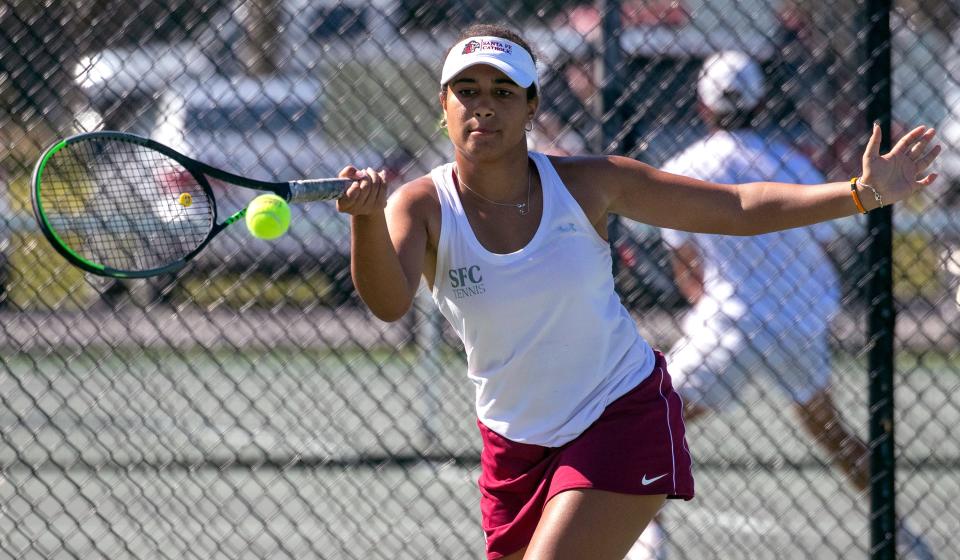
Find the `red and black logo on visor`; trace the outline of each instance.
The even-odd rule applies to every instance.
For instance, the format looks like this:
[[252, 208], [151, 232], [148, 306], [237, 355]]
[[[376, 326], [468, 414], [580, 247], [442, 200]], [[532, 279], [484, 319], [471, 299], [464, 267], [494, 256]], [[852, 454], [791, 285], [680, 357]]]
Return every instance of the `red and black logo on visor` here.
[[481, 47], [481, 43], [477, 41], [471, 39], [465, 46], [461, 54], [470, 54], [476, 52]]

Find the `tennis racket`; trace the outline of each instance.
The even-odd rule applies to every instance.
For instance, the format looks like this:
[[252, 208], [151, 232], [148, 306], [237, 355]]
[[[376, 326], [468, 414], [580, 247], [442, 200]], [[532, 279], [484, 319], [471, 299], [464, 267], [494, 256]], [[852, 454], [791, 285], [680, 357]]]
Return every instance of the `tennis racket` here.
[[275, 193], [291, 203], [298, 203], [339, 198], [353, 180], [337, 178], [276, 182], [256, 180], [224, 171], [190, 158], [152, 140], [127, 133], [102, 131], [82, 134], [63, 139], [46, 150], [37, 163], [32, 177], [31, 194], [35, 217], [45, 236], [59, 253], [75, 266], [98, 275], [117, 278], [143, 278], [176, 271], [187, 263], [228, 226], [244, 217], [246, 208], [236, 211], [221, 222], [217, 222], [217, 206], [208, 177], [240, 187]]

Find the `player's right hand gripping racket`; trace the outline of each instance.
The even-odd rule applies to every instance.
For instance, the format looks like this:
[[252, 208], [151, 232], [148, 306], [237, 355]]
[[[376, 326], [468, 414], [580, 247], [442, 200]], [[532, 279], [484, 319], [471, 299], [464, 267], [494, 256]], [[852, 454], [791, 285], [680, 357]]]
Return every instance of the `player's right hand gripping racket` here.
[[75, 266], [98, 275], [119, 278], [142, 278], [175, 271], [199, 253], [217, 234], [245, 215], [245, 208], [234, 213], [221, 222], [217, 222], [217, 207], [208, 177], [237, 186], [272, 192], [293, 203], [298, 203], [339, 198], [353, 180], [336, 178], [281, 182], [267, 182], [239, 176], [194, 160], [152, 140], [127, 133], [100, 131], [69, 137], [48, 148], [39, 159], [32, 177], [32, 198], [34, 213], [41, 229], [56, 250]]

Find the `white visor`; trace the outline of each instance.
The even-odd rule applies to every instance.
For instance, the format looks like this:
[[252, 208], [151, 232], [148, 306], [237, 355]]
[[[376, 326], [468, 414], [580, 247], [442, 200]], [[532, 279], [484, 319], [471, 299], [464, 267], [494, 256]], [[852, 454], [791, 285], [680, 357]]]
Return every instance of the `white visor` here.
[[465, 69], [480, 64], [485, 64], [500, 70], [518, 85], [524, 88], [534, 85], [539, 92], [539, 85], [536, 66], [530, 53], [520, 45], [503, 38], [491, 36], [480, 36], [468, 38], [456, 44], [450, 51], [443, 66], [440, 84], [444, 86]]

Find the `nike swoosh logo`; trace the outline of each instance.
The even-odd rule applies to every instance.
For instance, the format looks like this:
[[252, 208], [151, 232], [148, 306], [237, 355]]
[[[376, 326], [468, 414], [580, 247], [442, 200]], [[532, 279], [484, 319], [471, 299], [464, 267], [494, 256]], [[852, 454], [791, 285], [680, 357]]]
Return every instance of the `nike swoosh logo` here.
[[650, 479], [647, 478], [645, 474], [643, 475], [642, 480], [641, 482], [643, 486], [646, 486], [668, 475], [670, 473], [667, 473], [660, 475]]

